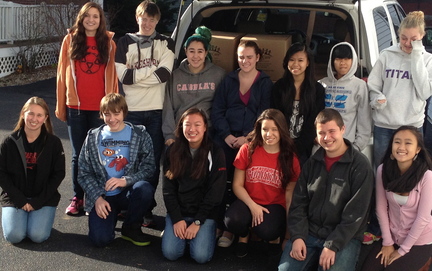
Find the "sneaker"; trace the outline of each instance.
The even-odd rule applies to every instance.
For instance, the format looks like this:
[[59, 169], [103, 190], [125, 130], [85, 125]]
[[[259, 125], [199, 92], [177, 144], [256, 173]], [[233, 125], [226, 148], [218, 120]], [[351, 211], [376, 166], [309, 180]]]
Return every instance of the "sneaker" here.
[[221, 236], [218, 240], [217, 245], [220, 247], [226, 248], [231, 246], [233, 242], [234, 238], [234, 234], [231, 239], [225, 236]]
[[248, 244], [243, 242], [239, 242], [238, 244], [237, 242], [236, 250], [235, 252], [237, 257], [242, 258], [246, 256], [247, 256], [248, 252]]
[[281, 252], [282, 252], [281, 245], [278, 243], [268, 243], [267, 246], [267, 255], [270, 256], [280, 256]]
[[119, 212], [117, 216], [118, 220], [124, 221], [126, 218], [127, 214], [127, 210], [121, 210], [123, 211]]
[[79, 212], [83, 209], [84, 205], [83, 199], [78, 199], [77, 197], [73, 197], [70, 204], [66, 209], [65, 213], [68, 215], [75, 215], [79, 214]]
[[146, 234], [144, 234], [141, 230], [141, 225], [137, 224], [138, 225], [125, 225], [123, 224], [121, 231], [122, 236], [121, 237], [121, 238], [131, 242], [135, 245], [140, 246], [147, 246], [151, 243], [149, 239]]
[[143, 219], [142, 227], [143, 225], [143, 227], [147, 227], [151, 228], [156, 226], [156, 225], [153, 219], [153, 215], [150, 211], [149, 213], [146, 213]]
[[366, 245], [370, 245], [371, 244], [375, 241], [379, 241], [381, 238], [380, 236], [376, 236], [373, 234], [369, 232], [365, 232], [364, 235], [363, 241], [362, 243]]

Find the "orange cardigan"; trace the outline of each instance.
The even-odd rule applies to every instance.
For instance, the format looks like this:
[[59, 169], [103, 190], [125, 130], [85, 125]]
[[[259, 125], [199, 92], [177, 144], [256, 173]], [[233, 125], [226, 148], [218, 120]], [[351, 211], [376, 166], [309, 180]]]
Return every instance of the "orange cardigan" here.
[[[57, 79], [56, 94], [57, 98], [55, 114], [57, 118], [63, 121], [66, 121], [66, 106], [79, 106], [79, 99], [76, 88], [76, 78], [74, 66], [74, 61], [70, 58], [69, 53], [72, 39], [72, 35], [70, 32], [63, 40], [60, 52], [57, 73]], [[115, 66], [115, 58], [116, 44], [112, 39], [115, 33], [107, 31], [107, 34], [110, 38], [109, 56], [105, 71], [105, 94], [114, 93], [118, 93], [118, 81]]]

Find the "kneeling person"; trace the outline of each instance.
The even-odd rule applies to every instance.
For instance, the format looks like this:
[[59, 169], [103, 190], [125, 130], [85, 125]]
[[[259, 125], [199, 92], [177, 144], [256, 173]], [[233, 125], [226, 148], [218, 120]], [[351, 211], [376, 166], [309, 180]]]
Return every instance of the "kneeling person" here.
[[148, 238], [141, 230], [142, 217], [151, 204], [155, 192], [153, 186], [148, 182], [155, 170], [155, 166], [152, 141], [144, 126], [123, 122], [128, 110], [126, 102], [123, 96], [119, 94], [109, 94], [100, 101], [100, 114], [106, 124], [89, 131], [80, 154], [78, 181], [84, 190], [86, 195], [85, 204], [85, 209], [89, 214], [89, 237], [95, 246], [102, 247], [112, 242], [115, 236], [114, 232], [118, 213], [122, 210], [127, 210], [127, 215], [121, 230], [122, 238], [127, 240], [139, 246], [145, 246], [150, 244]]
[[279, 270], [308, 270], [319, 263], [323, 270], [355, 270], [367, 221], [374, 181], [372, 168], [366, 157], [353, 147], [349, 140], [343, 138], [345, 127], [341, 116], [335, 109], [325, 109], [317, 115], [315, 122], [318, 141], [321, 147], [305, 164], [296, 185], [288, 217], [288, 227], [290, 238], [286, 245], [279, 264]]
[[175, 141], [169, 147], [165, 156], [164, 163], [163, 194], [167, 212], [164, 234], [162, 238], [162, 253], [168, 260], [176, 260], [184, 255], [187, 243], [189, 243], [190, 256], [198, 263], [205, 263], [211, 260], [213, 255], [216, 241], [216, 220], [219, 206], [222, 200], [226, 184], [226, 166], [225, 157], [222, 149], [212, 143], [208, 135], [208, 122], [204, 111], [197, 108], [190, 108], [183, 113], [177, 125]]

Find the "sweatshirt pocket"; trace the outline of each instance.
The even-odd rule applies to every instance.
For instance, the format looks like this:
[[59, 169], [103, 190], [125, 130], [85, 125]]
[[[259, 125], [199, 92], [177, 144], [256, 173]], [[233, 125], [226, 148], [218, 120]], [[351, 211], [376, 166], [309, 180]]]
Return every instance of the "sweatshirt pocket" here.
[[424, 101], [422, 101], [418, 99], [413, 99], [411, 103], [409, 104], [412, 106], [410, 106], [412, 114], [419, 115], [424, 113]]
[[[345, 188], [346, 184], [345, 180], [341, 178], [335, 178], [334, 177], [333, 182], [331, 185], [331, 190], [330, 201], [335, 203], [336, 204], [342, 200], [344, 200], [342, 198], [344, 194], [343, 192]], [[341, 203], [337, 204], [339, 205]]]

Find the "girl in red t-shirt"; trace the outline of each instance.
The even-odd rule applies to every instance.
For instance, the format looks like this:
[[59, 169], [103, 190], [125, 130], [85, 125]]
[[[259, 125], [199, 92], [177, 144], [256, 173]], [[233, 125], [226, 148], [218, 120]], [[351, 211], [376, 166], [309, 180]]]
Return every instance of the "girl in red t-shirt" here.
[[98, 3], [88, 2], [82, 7], [77, 16], [75, 23], [65, 37], [62, 44], [58, 63], [56, 92], [57, 98], [55, 114], [58, 119], [67, 122], [69, 135], [72, 147], [72, 175], [74, 195], [70, 205], [66, 208], [66, 215], [77, 215], [83, 208], [84, 191], [77, 182], [78, 168], [78, 160], [82, 145], [89, 129], [97, 127], [104, 124], [99, 115], [100, 100], [107, 94], [118, 92], [118, 81], [115, 68], [115, 54], [116, 46], [112, 38], [115, 33], [106, 31], [106, 22], [102, 8]]
[[267, 242], [270, 255], [278, 254], [281, 248], [280, 238], [286, 231], [286, 215], [290, 205], [295, 184], [300, 172], [300, 166], [295, 151], [294, 141], [290, 138], [285, 116], [277, 109], [267, 109], [260, 115], [255, 124], [254, 129], [248, 136], [249, 144], [244, 144], [240, 149], [234, 162], [235, 169], [233, 185], [233, 190], [238, 199], [228, 209], [225, 216], [225, 225], [230, 231], [239, 236], [239, 242], [236, 249], [236, 256], [241, 257], [247, 256], [248, 248], [249, 233], [251, 229], [258, 237]]

